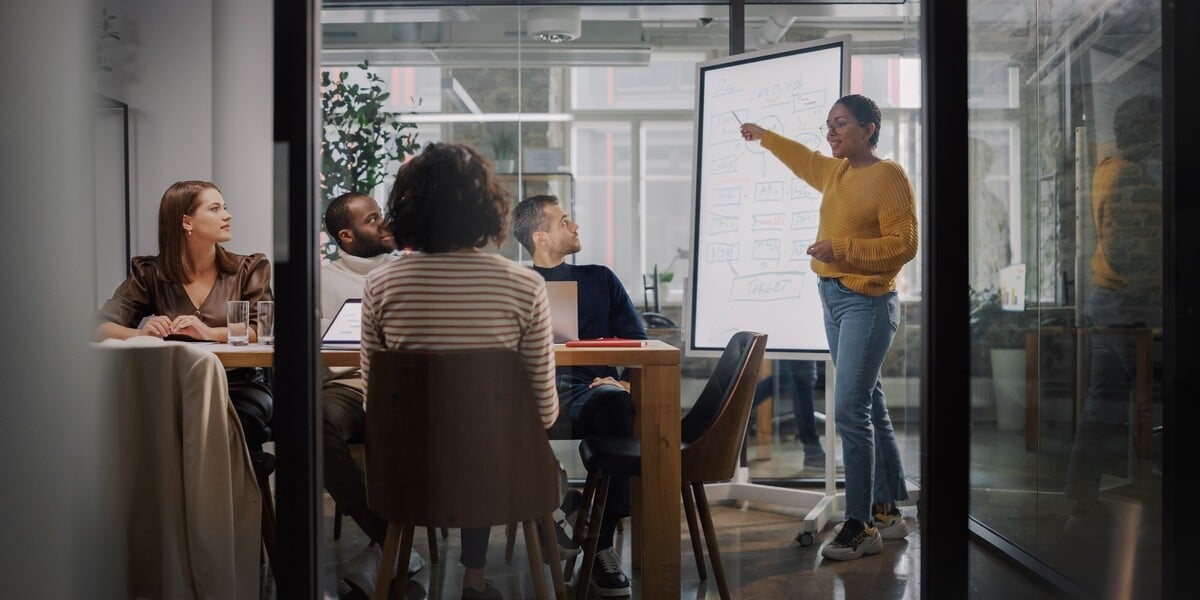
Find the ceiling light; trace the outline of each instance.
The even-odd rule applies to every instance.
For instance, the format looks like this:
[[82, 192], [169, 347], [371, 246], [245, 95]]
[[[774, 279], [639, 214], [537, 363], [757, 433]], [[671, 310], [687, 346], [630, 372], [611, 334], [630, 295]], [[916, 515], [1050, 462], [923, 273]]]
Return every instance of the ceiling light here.
[[527, 19], [527, 31], [531, 38], [542, 42], [557, 43], [571, 41], [579, 38], [581, 33], [581, 26], [580, 7], [563, 6], [530, 8]]

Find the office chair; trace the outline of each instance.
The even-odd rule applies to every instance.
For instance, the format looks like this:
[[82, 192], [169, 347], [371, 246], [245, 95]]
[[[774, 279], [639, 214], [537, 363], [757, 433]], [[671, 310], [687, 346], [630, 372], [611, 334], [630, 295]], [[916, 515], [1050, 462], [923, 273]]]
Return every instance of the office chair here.
[[[694, 406], [681, 420], [681, 493], [700, 580], [707, 579], [697, 521], [698, 512], [722, 600], [730, 598], [710, 512], [703, 486], [704, 482], [730, 481], [738, 467], [740, 449], [743, 444], [758, 374], [766, 344], [767, 334], [743, 331], [732, 336]], [[640, 440], [605, 436], [588, 436], [581, 441], [579, 451], [588, 475], [581, 507], [575, 528], [576, 542], [586, 542], [580, 571], [577, 598], [585, 599], [590, 591], [589, 583], [593, 560], [597, 552], [598, 536], [610, 478], [615, 475], [640, 476], [641, 450]], [[567, 564], [567, 572], [573, 568], [573, 559]], [[585, 528], [583, 518], [589, 518]]]

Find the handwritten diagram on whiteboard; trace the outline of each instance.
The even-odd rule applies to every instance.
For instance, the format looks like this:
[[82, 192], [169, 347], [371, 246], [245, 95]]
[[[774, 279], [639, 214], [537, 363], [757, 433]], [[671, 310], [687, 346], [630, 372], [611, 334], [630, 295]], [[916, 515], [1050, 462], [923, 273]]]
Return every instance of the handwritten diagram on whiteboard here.
[[689, 290], [689, 355], [719, 354], [735, 331], [748, 330], [768, 333], [768, 352], [779, 359], [828, 353], [821, 305], [807, 247], [816, 240], [821, 197], [817, 191], [797, 177], [758, 143], [741, 139], [740, 123], [754, 123], [830, 155], [821, 127], [833, 103], [843, 95], [848, 76], [848, 35], [820, 40], [698, 64], [695, 182], [691, 286]]

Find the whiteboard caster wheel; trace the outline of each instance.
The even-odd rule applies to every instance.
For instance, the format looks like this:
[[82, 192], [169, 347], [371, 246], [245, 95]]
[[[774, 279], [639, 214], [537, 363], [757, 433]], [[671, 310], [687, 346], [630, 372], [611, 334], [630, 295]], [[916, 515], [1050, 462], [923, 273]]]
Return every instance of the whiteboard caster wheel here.
[[795, 541], [799, 543], [803, 547], [811, 546], [814, 540], [813, 535], [809, 532], [801, 532], [795, 537]]

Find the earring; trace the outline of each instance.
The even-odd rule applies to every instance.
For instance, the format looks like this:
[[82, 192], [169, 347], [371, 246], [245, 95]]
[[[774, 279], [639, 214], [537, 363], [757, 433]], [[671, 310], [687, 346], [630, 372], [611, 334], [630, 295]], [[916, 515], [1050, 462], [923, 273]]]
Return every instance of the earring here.
[[186, 231], [188, 236], [192, 235], [193, 232], [192, 229], [187, 229]]

